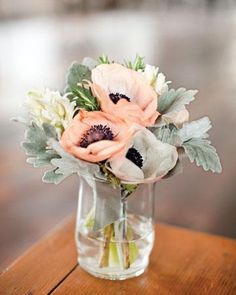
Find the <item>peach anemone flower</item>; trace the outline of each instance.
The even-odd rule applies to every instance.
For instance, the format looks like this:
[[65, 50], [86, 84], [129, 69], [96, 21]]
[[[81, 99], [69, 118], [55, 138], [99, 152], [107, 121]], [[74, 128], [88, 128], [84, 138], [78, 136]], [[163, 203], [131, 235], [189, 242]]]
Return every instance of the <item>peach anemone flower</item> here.
[[65, 150], [77, 158], [90, 162], [99, 162], [119, 155], [125, 151], [130, 143], [131, 138], [133, 134], [133, 127], [128, 125], [122, 120], [111, 115], [99, 111], [89, 112], [81, 109], [72, 121], [71, 125], [65, 130], [60, 141], [60, 143]]
[[157, 94], [151, 86], [147, 82], [141, 73], [127, 68], [119, 64], [114, 63], [112, 64], [103, 64], [98, 66], [92, 70], [92, 82], [90, 86], [94, 94], [99, 101], [102, 112], [103, 111], [119, 117], [127, 121], [134, 122], [144, 126], [150, 126], [154, 124], [159, 114], [157, 111]]

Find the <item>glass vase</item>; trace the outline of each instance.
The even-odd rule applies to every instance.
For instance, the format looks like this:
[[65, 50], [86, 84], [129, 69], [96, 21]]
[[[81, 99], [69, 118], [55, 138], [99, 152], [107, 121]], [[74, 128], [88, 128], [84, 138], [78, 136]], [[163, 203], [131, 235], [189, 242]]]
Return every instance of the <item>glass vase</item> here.
[[[142, 274], [148, 266], [150, 253], [153, 247], [154, 241], [154, 184], [140, 184], [134, 192], [126, 198], [118, 195], [120, 206], [120, 210], [119, 217], [111, 223], [106, 225], [100, 229], [94, 230], [94, 217], [97, 204], [97, 194], [96, 189], [90, 183], [88, 179], [80, 176], [79, 196], [76, 227], [76, 243], [78, 251], [78, 260], [80, 267], [92, 275], [96, 277], [113, 280], [122, 280], [138, 276]], [[101, 216], [107, 215], [107, 208], [112, 205], [109, 199], [112, 196], [107, 196], [103, 202], [103, 209], [100, 209]], [[105, 182], [100, 184], [105, 191], [112, 185]]]

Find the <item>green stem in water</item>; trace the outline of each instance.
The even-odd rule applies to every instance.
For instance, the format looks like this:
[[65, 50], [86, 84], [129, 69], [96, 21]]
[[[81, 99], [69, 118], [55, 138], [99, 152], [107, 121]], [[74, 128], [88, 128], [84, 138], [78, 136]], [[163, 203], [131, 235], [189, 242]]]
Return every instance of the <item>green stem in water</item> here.
[[109, 265], [109, 251], [111, 239], [113, 235], [114, 231], [114, 226], [112, 223], [104, 228], [104, 239], [102, 251], [102, 256], [99, 265], [101, 268], [104, 267], [108, 267]]
[[127, 236], [127, 213], [126, 211], [127, 203], [126, 199], [123, 199], [121, 204], [122, 206], [122, 215], [123, 219], [122, 224], [122, 241], [123, 259], [124, 259], [123, 264], [124, 269], [128, 269], [129, 268], [131, 263], [130, 264], [129, 246], [129, 242]]

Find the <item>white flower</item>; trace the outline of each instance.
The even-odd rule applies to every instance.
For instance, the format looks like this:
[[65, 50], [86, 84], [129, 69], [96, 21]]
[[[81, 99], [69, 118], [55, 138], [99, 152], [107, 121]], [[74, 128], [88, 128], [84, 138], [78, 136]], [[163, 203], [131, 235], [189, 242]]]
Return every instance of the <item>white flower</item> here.
[[117, 157], [109, 162], [108, 167], [123, 183], [137, 183], [154, 182], [160, 179], [168, 173], [177, 163], [178, 155], [176, 148], [173, 146], [156, 139], [155, 135], [152, 132], [145, 128], [139, 128], [135, 134], [133, 140], [131, 147], [125, 155]]
[[[168, 91], [168, 84], [172, 82], [166, 80], [166, 76], [162, 73], [158, 73], [159, 69], [157, 66], [157, 68], [153, 66], [146, 64], [143, 74], [146, 80], [155, 90], [159, 96]], [[173, 123], [177, 128], [181, 128], [183, 124], [183, 123], [188, 122], [189, 118], [189, 114], [185, 107], [183, 105], [183, 108], [179, 111], [172, 111], [162, 115], [162, 116], [158, 118], [158, 121], [160, 125]]]
[[153, 86], [155, 89], [155, 87], [157, 76], [159, 69], [158, 67], [152, 66], [148, 64], [146, 64], [143, 72], [145, 78], [149, 85]]
[[73, 117], [74, 109], [74, 104], [69, 101], [66, 96], [62, 97], [58, 91], [50, 91], [49, 89], [41, 90], [32, 90], [28, 92], [28, 100], [25, 105], [29, 113], [31, 119], [37, 123], [40, 127], [43, 123], [47, 123], [56, 128], [59, 138], [66, 128], [67, 128]]
[[159, 69], [157, 66], [157, 68], [148, 64], [146, 64], [143, 74], [146, 80], [155, 90], [159, 95], [163, 94], [164, 92], [168, 91], [168, 84], [172, 82], [169, 81], [166, 81], [166, 78], [164, 74], [162, 73], [158, 73]]

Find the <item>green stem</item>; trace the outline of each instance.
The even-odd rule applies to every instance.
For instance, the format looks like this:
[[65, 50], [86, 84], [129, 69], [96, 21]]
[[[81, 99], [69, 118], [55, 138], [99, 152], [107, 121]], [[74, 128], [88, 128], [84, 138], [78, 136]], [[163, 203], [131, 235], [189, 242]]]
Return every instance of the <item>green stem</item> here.
[[111, 239], [113, 235], [114, 231], [114, 226], [112, 223], [104, 228], [104, 239], [102, 251], [102, 256], [99, 265], [101, 268], [104, 267], [108, 267], [109, 265], [109, 251]]
[[128, 269], [129, 268], [131, 263], [130, 264], [129, 246], [129, 242], [127, 236], [127, 210], [126, 212], [127, 203], [126, 199], [124, 199], [121, 204], [122, 206], [122, 219], [123, 217], [122, 226], [122, 241], [123, 259], [123, 265], [124, 269]]
[[[120, 221], [111, 224], [105, 227], [102, 232], [103, 234], [103, 239], [101, 252], [101, 257], [99, 263], [100, 268], [107, 267], [113, 264], [119, 264], [124, 269], [129, 269], [131, 264], [136, 260], [138, 253], [138, 249], [134, 242], [132, 242], [133, 236], [132, 229], [128, 223], [127, 216], [127, 203], [126, 199], [123, 199], [121, 204]], [[90, 230], [92, 229], [94, 222], [95, 207], [93, 207], [88, 214], [85, 223], [85, 227]]]

